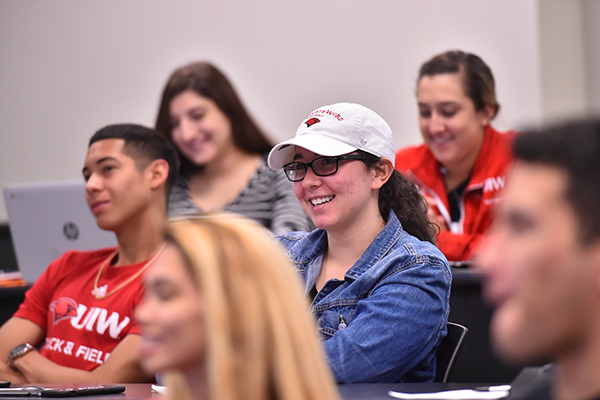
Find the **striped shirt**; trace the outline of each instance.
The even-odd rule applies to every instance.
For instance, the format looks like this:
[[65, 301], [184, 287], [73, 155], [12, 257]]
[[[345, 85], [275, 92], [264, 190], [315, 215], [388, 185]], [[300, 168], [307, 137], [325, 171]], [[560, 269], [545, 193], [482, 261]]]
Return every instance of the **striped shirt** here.
[[[293, 191], [292, 183], [286, 177], [282, 170], [271, 170], [268, 166], [265, 159], [242, 192], [234, 201], [223, 208], [222, 210], [243, 215], [258, 222], [275, 234], [280, 234], [295, 231], [311, 231], [314, 226], [303, 210]], [[202, 212], [193, 201], [189, 192], [187, 179], [180, 176], [170, 195], [169, 202], [169, 213], [171, 217], [197, 213]]]

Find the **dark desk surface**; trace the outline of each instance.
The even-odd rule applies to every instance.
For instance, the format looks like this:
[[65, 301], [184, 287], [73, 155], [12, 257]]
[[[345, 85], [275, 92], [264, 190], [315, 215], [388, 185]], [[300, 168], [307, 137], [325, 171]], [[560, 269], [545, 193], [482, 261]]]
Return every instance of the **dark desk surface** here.
[[[125, 392], [118, 394], [105, 395], [83, 396], [71, 397], [77, 399], [113, 400], [139, 400], [150, 399], [154, 397], [159, 398], [159, 394], [153, 394], [151, 388], [151, 384], [124, 384], [126, 388]], [[80, 386], [85, 386], [83, 385], [51, 384], [35, 384], [33, 385], [44, 387], [57, 387]], [[18, 397], [4, 397], [0, 396], [0, 399], [5, 400], [11, 399], [12, 400], [20, 398]], [[24, 387], [30, 385], [13, 385], [10, 387]]]
[[[392, 390], [394, 391], [419, 393], [470, 388], [481, 386], [480, 382], [476, 384], [458, 383], [440, 383], [406, 384], [400, 383], [398, 384], [353, 384], [339, 385], [340, 393], [343, 400], [389, 400], [394, 399], [388, 395], [388, 391]], [[119, 394], [95, 396], [73, 397], [79, 399], [111, 400], [142, 400], [154, 398], [158, 398], [158, 395], [152, 393], [150, 384], [125, 384], [126, 388], [124, 393]], [[64, 387], [70, 385], [58, 385], [42, 384], [39, 386], [48, 387]], [[0, 397], [0, 399], [15, 399], [15, 397]], [[28, 385], [12, 385], [15, 387], [22, 387]]]
[[0, 288], [0, 326], [9, 319], [12, 315], [18, 308], [25, 296], [25, 292], [29, 289], [31, 285], [19, 287], [14, 287]]
[[463, 267], [458, 268], [456, 267], [451, 267], [453, 285], [474, 285], [479, 286], [481, 283], [481, 274], [471, 269]]

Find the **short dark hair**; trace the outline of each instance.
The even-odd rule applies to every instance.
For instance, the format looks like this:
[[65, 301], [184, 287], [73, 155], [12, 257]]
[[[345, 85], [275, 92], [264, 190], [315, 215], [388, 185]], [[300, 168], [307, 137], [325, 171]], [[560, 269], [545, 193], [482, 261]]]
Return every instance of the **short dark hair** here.
[[513, 151], [515, 159], [528, 163], [542, 164], [558, 168], [566, 172], [569, 180], [565, 194], [566, 198], [573, 208], [580, 225], [579, 234], [582, 243], [588, 244], [600, 237], [600, 119], [582, 120], [565, 122], [534, 131], [526, 132], [516, 136], [513, 143]]
[[419, 80], [425, 76], [432, 76], [447, 73], [463, 73], [463, 82], [465, 94], [472, 100], [477, 111], [481, 111], [487, 106], [491, 106], [493, 110], [492, 119], [498, 113], [500, 106], [496, 98], [494, 77], [490, 68], [479, 56], [458, 50], [453, 50], [437, 55], [422, 65], [419, 74]]
[[98, 141], [108, 139], [123, 139], [125, 143], [122, 151], [134, 160], [136, 167], [140, 171], [147, 167], [152, 161], [159, 159], [165, 160], [169, 166], [169, 172], [166, 183], [165, 188], [167, 199], [171, 190], [176, 183], [179, 167], [179, 158], [176, 150], [170, 141], [169, 141], [159, 132], [153, 129], [134, 124], [116, 124], [106, 126], [97, 131], [90, 139], [88, 147]]
[[[177, 96], [185, 91], [190, 90], [201, 96], [214, 101], [217, 106], [227, 117], [231, 123], [232, 135], [234, 143], [238, 148], [248, 153], [261, 155], [269, 152], [273, 145], [266, 135], [249, 114], [241, 101], [232, 85], [225, 75], [211, 63], [205, 62], [195, 62], [176, 69], [170, 76], [163, 90], [155, 126], [158, 131], [164, 134], [171, 140], [172, 130], [169, 113], [171, 101]], [[180, 152], [182, 172], [186, 175], [198, 168], [184, 156]]]
[[[392, 174], [386, 183], [380, 188], [379, 192], [378, 205], [380, 214], [386, 223], [388, 219], [390, 211], [393, 210], [405, 231], [423, 241], [435, 243], [435, 238], [439, 232], [438, 226], [431, 222], [427, 215], [428, 206], [416, 185], [397, 170], [393, 170]], [[376, 164], [382, 159], [370, 153], [359, 150], [358, 153], [363, 157], [363, 161], [368, 168], [377, 168]]]

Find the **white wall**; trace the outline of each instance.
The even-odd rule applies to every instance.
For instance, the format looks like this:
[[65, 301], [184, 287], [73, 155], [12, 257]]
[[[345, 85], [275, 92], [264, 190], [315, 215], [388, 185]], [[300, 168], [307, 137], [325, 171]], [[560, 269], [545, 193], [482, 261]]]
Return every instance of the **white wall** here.
[[542, 64], [543, 102], [545, 122], [586, 115], [588, 108], [588, 90], [586, 77], [584, 17], [583, 1], [547, 0], [539, 0], [539, 6], [541, 39], [540, 43]]
[[[152, 125], [164, 81], [175, 67], [200, 58], [216, 62], [232, 80], [251, 111], [276, 141], [291, 137], [300, 121], [315, 107], [339, 101], [359, 102], [379, 112], [393, 128], [397, 147], [420, 142], [414, 93], [417, 70], [423, 61], [447, 49], [458, 48], [479, 54], [491, 67], [497, 80], [497, 93], [503, 109], [495, 122], [498, 128], [517, 128], [541, 121], [543, 110], [537, 0], [304, 0], [300, 2], [261, 0], [250, 2], [228, 0], [0, 0], [0, 188], [10, 182], [79, 179], [88, 139], [99, 128], [109, 123], [132, 122]], [[0, 221], [7, 220], [3, 202], [0, 206]]]
[[600, 24], [597, 23], [600, 19], [600, 2], [597, 0], [582, 0], [582, 11], [583, 25], [585, 72], [587, 92], [588, 110], [590, 114], [600, 115], [600, 50]]

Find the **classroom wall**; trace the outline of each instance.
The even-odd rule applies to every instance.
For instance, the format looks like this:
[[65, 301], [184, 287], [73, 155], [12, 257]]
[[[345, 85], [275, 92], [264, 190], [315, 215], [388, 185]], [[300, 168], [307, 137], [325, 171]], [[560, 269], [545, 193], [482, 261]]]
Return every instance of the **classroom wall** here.
[[596, 0], [582, 0], [582, 22], [584, 49], [584, 59], [586, 87], [587, 110], [589, 114], [600, 115], [600, 24], [597, 23], [600, 19], [600, 2]]
[[588, 95], [586, 68], [585, 31], [585, 16], [586, 6], [584, 1], [540, 0], [539, 5], [540, 27], [540, 46], [542, 65], [543, 106], [545, 122], [555, 121], [576, 116], [582, 116], [587, 113]]
[[[88, 140], [95, 130], [109, 123], [130, 122], [152, 125], [164, 81], [176, 66], [198, 59], [212, 60], [230, 77], [250, 110], [276, 141], [292, 137], [298, 124], [315, 107], [344, 100], [361, 103], [377, 111], [391, 126], [398, 147], [420, 142], [414, 93], [417, 70], [423, 61], [447, 49], [458, 48], [477, 53], [490, 65], [496, 77], [498, 97], [502, 107], [495, 124], [499, 129], [520, 128], [541, 122], [544, 117], [539, 13], [537, 0], [351, 0], [305, 0], [301, 2], [210, 0], [0, 0], [0, 187], [13, 182], [79, 179]], [[3, 199], [0, 203], [0, 221], [7, 220]]]

